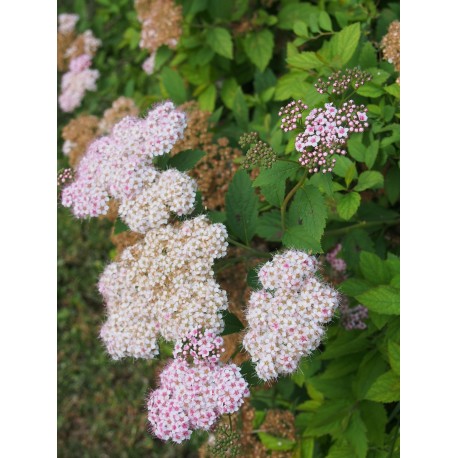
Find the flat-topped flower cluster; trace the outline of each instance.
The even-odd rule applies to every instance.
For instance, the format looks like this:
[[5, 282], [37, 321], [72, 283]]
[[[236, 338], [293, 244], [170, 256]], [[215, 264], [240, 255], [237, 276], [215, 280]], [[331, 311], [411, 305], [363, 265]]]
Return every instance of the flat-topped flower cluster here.
[[295, 371], [301, 358], [310, 354], [320, 344], [324, 331], [323, 325], [330, 321], [339, 303], [338, 293], [332, 288], [322, 283], [316, 278], [317, 262], [316, 258], [298, 250], [290, 250], [276, 256], [262, 267], [257, 275], [264, 289], [253, 292], [250, 298], [246, 314], [248, 325], [248, 329], [242, 343], [256, 365], [257, 375], [263, 380], [267, 381], [275, 378], [282, 374], [289, 374]]
[[223, 339], [214, 332], [209, 330], [203, 332], [196, 328], [188, 333], [182, 341], [177, 342], [174, 353], [175, 359], [160, 373], [160, 384], [159, 388], [151, 392], [147, 405], [148, 409], [148, 417], [154, 434], [160, 439], [173, 441], [179, 443], [190, 438], [192, 431], [196, 429], [207, 430], [213, 427], [221, 415], [234, 413], [239, 410], [245, 397], [249, 396], [248, 385], [242, 376], [238, 367], [233, 364], [223, 364], [218, 361]]

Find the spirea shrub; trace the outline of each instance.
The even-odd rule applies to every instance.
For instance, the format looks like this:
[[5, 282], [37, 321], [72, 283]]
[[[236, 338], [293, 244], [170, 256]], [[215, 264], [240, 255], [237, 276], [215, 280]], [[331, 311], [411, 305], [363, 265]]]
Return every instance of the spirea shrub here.
[[[60, 299], [62, 398], [79, 400], [61, 403], [60, 434], [64, 454], [106, 455], [108, 430], [112, 455], [164, 453], [206, 457], [295, 456], [373, 458], [397, 454], [399, 447], [399, 116], [399, 15], [395, 4], [278, 1], [148, 0], [105, 2], [76, 2], [76, 14], [61, 14], [58, 20], [58, 65], [60, 84], [59, 200], [63, 234], [71, 247], [60, 255], [59, 274], [67, 292]], [[94, 235], [114, 247], [91, 251], [91, 266], [84, 259]], [[90, 436], [80, 428], [94, 420]], [[98, 408], [97, 418], [89, 418], [95, 404]], [[87, 292], [73, 285], [87, 283]], [[95, 345], [87, 335], [100, 336]], [[146, 410], [139, 407], [146, 396]], [[71, 215], [81, 221], [70, 224]]]

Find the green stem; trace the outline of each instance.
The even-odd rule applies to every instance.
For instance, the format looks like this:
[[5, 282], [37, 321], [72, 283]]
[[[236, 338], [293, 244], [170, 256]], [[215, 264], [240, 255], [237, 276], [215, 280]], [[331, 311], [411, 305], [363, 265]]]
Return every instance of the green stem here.
[[248, 251], [260, 257], [266, 257], [270, 258], [271, 254], [266, 252], [262, 252], [242, 243], [236, 241], [230, 238], [227, 238], [228, 242], [233, 245], [243, 248]]
[[368, 222], [364, 221], [346, 227], [325, 231], [325, 236], [329, 236], [344, 235], [351, 231], [355, 229], [373, 227], [373, 226], [384, 225], [391, 226], [396, 225], [400, 223], [399, 219], [395, 220], [375, 221]]
[[233, 428], [232, 421], [230, 413], [229, 416], [228, 414], [230, 427], [231, 433], [233, 430]]
[[305, 170], [303, 175], [296, 185], [294, 186], [285, 198], [281, 206], [281, 222], [283, 231], [287, 230], [286, 229], [286, 220], [285, 222], [286, 214], [286, 208], [288, 203], [297, 191], [304, 183], [306, 181], [307, 175], [307, 170]]

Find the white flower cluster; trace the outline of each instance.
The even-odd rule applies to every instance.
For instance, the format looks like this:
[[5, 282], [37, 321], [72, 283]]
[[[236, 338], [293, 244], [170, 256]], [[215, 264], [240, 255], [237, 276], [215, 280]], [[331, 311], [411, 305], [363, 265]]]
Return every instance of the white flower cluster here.
[[129, 116], [124, 118], [114, 126], [112, 133], [91, 143], [85, 155], [78, 164], [75, 181], [63, 190], [62, 201], [64, 206], [71, 207], [76, 217], [83, 217], [105, 215], [108, 211], [108, 202], [111, 196], [120, 201], [122, 218], [136, 231], [144, 232], [167, 222], [171, 210], [181, 216], [191, 212], [194, 204], [196, 187], [194, 180], [174, 169], [160, 173], [150, 164], [152, 158], [170, 152], [175, 143], [182, 138], [186, 124], [186, 114], [174, 108], [170, 101], [151, 109], [145, 120]]
[[58, 16], [58, 30], [60, 33], [67, 34], [72, 33], [75, 29], [76, 24], [79, 20], [79, 16], [75, 14], [71, 14], [63, 13]]
[[109, 352], [115, 360], [129, 355], [138, 358], [152, 358], [158, 353], [157, 338], [159, 333], [167, 340], [177, 341], [194, 329], [200, 327], [220, 333], [224, 326], [221, 312], [227, 308], [227, 296], [215, 280], [212, 269], [213, 261], [225, 255], [227, 247], [225, 227], [221, 224], [211, 224], [206, 217], [200, 216], [175, 226], [167, 225], [148, 232], [143, 240], [124, 250], [119, 261], [107, 266], [99, 281], [99, 289], [105, 300], [109, 316], [101, 331], [101, 336]]
[[248, 330], [243, 340], [244, 347], [250, 354], [256, 368], [257, 376], [266, 381], [275, 378], [281, 374], [288, 374], [294, 372], [302, 356], [306, 356], [319, 346], [324, 331], [323, 324], [329, 322], [339, 302], [338, 293], [330, 287], [319, 282], [315, 275], [317, 264], [316, 258], [298, 250], [289, 250], [275, 257], [261, 268], [258, 275], [264, 289], [252, 293], [246, 313], [248, 324]]

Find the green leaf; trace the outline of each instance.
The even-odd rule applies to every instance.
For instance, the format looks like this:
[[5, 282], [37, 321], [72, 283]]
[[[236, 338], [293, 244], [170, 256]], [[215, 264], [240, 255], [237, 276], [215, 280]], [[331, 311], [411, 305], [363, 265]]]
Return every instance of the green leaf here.
[[216, 90], [215, 86], [211, 83], [200, 95], [199, 93], [198, 99], [199, 105], [202, 110], [205, 111], [213, 112], [215, 106], [216, 98]]
[[352, 416], [348, 427], [344, 434], [344, 436], [347, 440], [354, 451], [355, 458], [365, 458], [367, 454], [368, 447], [367, 430], [366, 426], [362, 419], [359, 411], [355, 411]]
[[226, 196], [226, 204], [227, 224], [229, 231], [245, 243], [248, 244], [255, 234], [258, 220], [258, 199], [253, 188], [252, 188], [250, 179], [244, 170], [238, 170], [234, 176], [229, 186]]
[[365, 335], [361, 334], [356, 338], [348, 332], [342, 335], [337, 339], [333, 341], [328, 341], [326, 344], [325, 351], [321, 355], [321, 360], [327, 360], [337, 358], [342, 356], [361, 352], [367, 349], [369, 345], [369, 343]]
[[228, 30], [220, 27], [209, 28], [206, 37], [207, 44], [212, 48], [214, 52], [220, 55], [229, 59], [233, 59], [233, 45], [231, 36]]
[[240, 332], [244, 329], [243, 325], [237, 317], [237, 316], [225, 310], [223, 313], [224, 326], [224, 330], [221, 335], [227, 335]]
[[379, 97], [384, 94], [384, 93], [383, 89], [378, 86], [371, 81], [370, 81], [357, 89], [357, 94], [358, 94], [365, 97], [375, 98]]
[[126, 231], [130, 231], [130, 228], [118, 217], [115, 222], [114, 227], [114, 233], [115, 235]]
[[308, 38], [309, 36], [308, 27], [306, 23], [302, 21], [295, 21], [294, 24], [293, 29], [294, 33], [300, 37], [304, 38]]
[[358, 184], [354, 188], [355, 191], [363, 191], [367, 189], [378, 189], [383, 187], [384, 179], [383, 175], [377, 171], [365, 171], [361, 173], [358, 179]]
[[313, 458], [314, 456], [314, 438], [302, 438], [300, 444], [300, 458]]
[[369, 389], [376, 379], [388, 369], [387, 364], [378, 350], [372, 350], [365, 355], [360, 365], [357, 373], [353, 381], [353, 390], [355, 395], [358, 400], [364, 399]]
[[233, 105], [232, 110], [237, 123], [243, 130], [248, 130], [249, 113], [247, 104], [243, 93], [240, 87], [238, 87], [235, 93]]
[[339, 400], [327, 400], [313, 416], [310, 420], [304, 434], [312, 436], [320, 436], [328, 434], [340, 434], [342, 431], [342, 421], [347, 417], [352, 405], [350, 400], [341, 399]]
[[184, 103], [188, 99], [185, 84], [183, 80], [177, 71], [173, 70], [169, 67], [164, 67], [161, 73], [162, 77], [162, 82], [166, 90], [172, 101], [178, 104]]
[[[318, 188], [312, 185], [308, 185], [299, 189], [296, 193], [287, 215], [287, 220], [288, 226], [295, 226], [300, 225], [304, 228], [302, 232], [303, 236], [320, 242], [322, 236], [324, 231], [327, 215], [327, 208], [323, 197]], [[297, 230], [294, 234], [298, 235]]]
[[332, 31], [332, 24], [331, 19], [329, 15], [326, 11], [320, 11], [318, 18], [318, 22], [319, 26], [322, 30], [328, 31]]
[[239, 87], [237, 82], [235, 78], [229, 78], [224, 81], [221, 91], [221, 97], [223, 101], [227, 108], [232, 109], [234, 101], [234, 98]]
[[369, 290], [357, 296], [356, 299], [359, 301], [369, 309], [379, 313], [391, 315], [400, 315], [400, 293], [390, 286], [379, 286]]
[[349, 153], [353, 158], [359, 162], [365, 162], [365, 154], [366, 148], [362, 141], [362, 134], [353, 134], [349, 139], [347, 143]]
[[385, 438], [385, 429], [388, 418], [383, 404], [378, 403], [371, 401], [362, 401], [359, 405], [360, 412], [367, 429], [367, 436], [370, 442], [378, 446], [383, 446]]
[[400, 400], [399, 399], [399, 394], [400, 384], [399, 377], [394, 371], [390, 370], [384, 374], [379, 377], [370, 388], [366, 396], [366, 399], [378, 402], [388, 403]]
[[294, 67], [302, 70], [321, 69], [324, 65], [323, 61], [318, 58], [316, 52], [302, 52], [292, 56], [286, 59], [287, 63], [292, 67]]
[[204, 151], [198, 150], [186, 150], [181, 152], [170, 158], [169, 163], [170, 168], [175, 168], [182, 172], [192, 169], [206, 154]]
[[283, 236], [282, 241], [285, 246], [289, 248], [294, 248], [315, 253], [322, 253], [323, 251], [321, 246], [320, 241], [315, 239], [306, 233], [306, 227], [301, 225], [299, 226], [294, 226], [288, 228]]
[[348, 157], [342, 156], [338, 156], [336, 159], [336, 163], [333, 171], [335, 175], [344, 178], [350, 173], [349, 170], [355, 167], [355, 166], [354, 162], [349, 159]]
[[391, 277], [391, 273], [389, 268], [387, 264], [379, 258], [376, 254], [364, 251], [360, 255], [360, 268], [363, 275], [367, 280], [377, 285], [384, 284], [389, 284]]
[[374, 47], [370, 42], [366, 42], [362, 47], [359, 56], [359, 64], [363, 70], [365, 69], [377, 66], [377, 55], [376, 51]]
[[329, 50], [331, 58], [336, 65], [342, 66], [350, 60], [357, 48], [360, 37], [360, 23], [358, 22], [344, 28], [332, 37], [329, 43]]
[[388, 343], [388, 353], [389, 357], [390, 365], [394, 373], [399, 376], [400, 374], [400, 346], [399, 344], [395, 342], [390, 340]]
[[400, 171], [398, 165], [393, 165], [388, 171], [385, 178], [385, 193], [387, 197], [389, 202], [393, 205], [399, 200], [400, 194]]
[[345, 220], [349, 220], [357, 211], [359, 207], [361, 200], [361, 196], [356, 192], [350, 192], [343, 196], [343, 198], [338, 202], [337, 207], [337, 211], [340, 217]]
[[258, 272], [259, 268], [255, 267], [248, 269], [247, 275], [247, 279], [246, 280], [249, 287], [255, 290], [261, 289], [262, 285], [259, 280], [258, 276]]
[[353, 297], [355, 297], [360, 294], [361, 294], [371, 288], [371, 284], [362, 279], [356, 278], [351, 278], [342, 282], [339, 286], [339, 290], [346, 295]]
[[273, 55], [274, 43], [274, 37], [271, 31], [267, 29], [260, 29], [262, 30], [249, 33], [246, 36], [243, 40], [243, 45], [246, 53], [251, 62], [262, 72], [265, 70]]
[[325, 458], [355, 458], [354, 450], [348, 443], [344, 442], [338, 442], [340, 443], [333, 444], [328, 453]]
[[281, 241], [283, 234], [283, 230], [281, 226], [280, 210], [274, 209], [268, 212], [261, 213], [258, 220], [257, 229], [257, 235], [258, 235], [267, 241]]
[[380, 143], [377, 139], [377, 141], [373, 141], [366, 150], [365, 155], [365, 162], [368, 167], [368, 168], [372, 168], [374, 164], [377, 157]]
[[295, 441], [289, 439], [276, 437], [264, 432], [258, 432], [258, 436], [263, 444], [268, 450], [283, 451], [288, 451], [293, 449], [296, 443]]
[[396, 83], [389, 86], [387, 86], [384, 88], [387, 93], [394, 96], [395, 98], [399, 99], [400, 97], [400, 85]]

